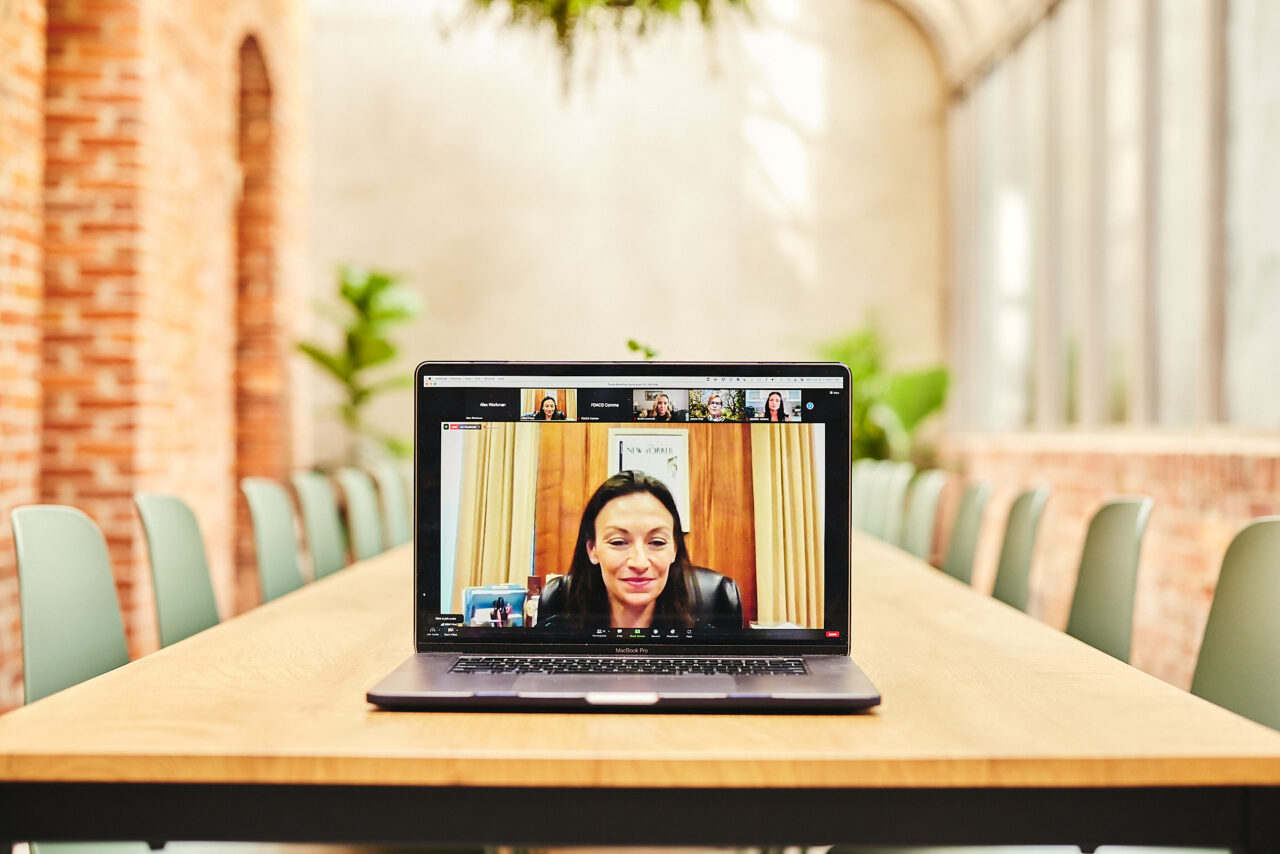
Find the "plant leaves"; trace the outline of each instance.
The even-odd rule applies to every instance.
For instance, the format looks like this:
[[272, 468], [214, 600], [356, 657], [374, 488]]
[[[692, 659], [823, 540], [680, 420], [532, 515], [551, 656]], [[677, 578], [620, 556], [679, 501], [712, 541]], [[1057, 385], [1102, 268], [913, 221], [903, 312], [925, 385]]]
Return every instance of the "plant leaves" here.
[[926, 369], [896, 374], [889, 378], [883, 393], [883, 404], [895, 413], [902, 429], [909, 437], [923, 420], [944, 406], [949, 382], [949, 372], [940, 366]]
[[412, 375], [398, 374], [394, 376], [371, 384], [367, 388], [370, 392], [375, 394], [380, 392], [413, 387], [413, 379]]
[[350, 379], [352, 371], [351, 366], [345, 355], [327, 352], [311, 342], [299, 342], [297, 346], [299, 350], [308, 356], [315, 362], [334, 376], [341, 382], [345, 383]]

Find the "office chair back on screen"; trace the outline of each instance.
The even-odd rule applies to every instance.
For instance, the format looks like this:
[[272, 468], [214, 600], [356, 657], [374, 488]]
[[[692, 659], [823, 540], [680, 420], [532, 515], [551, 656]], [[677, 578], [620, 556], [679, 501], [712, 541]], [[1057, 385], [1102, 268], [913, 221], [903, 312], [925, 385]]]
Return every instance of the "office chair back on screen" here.
[[1280, 611], [1280, 515], [1254, 520], [1234, 538], [1224, 557], [1191, 685], [1191, 692], [1265, 725], [1280, 729]]
[[1109, 501], [1095, 515], [1088, 528], [1067, 627], [1067, 633], [1125, 662], [1129, 660], [1135, 592], [1141, 545], [1153, 503], [1148, 497]]
[[134, 494], [134, 502], [141, 519], [148, 549], [160, 641], [162, 646], [166, 646], [219, 623], [219, 617], [208, 567], [204, 543], [196, 517], [190, 507], [181, 499], [171, 495], [139, 492]]

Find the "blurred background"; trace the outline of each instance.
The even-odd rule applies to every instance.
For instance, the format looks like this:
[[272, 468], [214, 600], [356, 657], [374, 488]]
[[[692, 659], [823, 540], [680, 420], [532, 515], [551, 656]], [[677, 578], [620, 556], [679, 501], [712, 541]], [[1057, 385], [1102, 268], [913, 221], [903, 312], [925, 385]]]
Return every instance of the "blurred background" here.
[[[1268, 0], [782, 0], [630, 3], [566, 20], [552, 0], [0, 0], [0, 513], [34, 501], [83, 507], [105, 530], [134, 656], [158, 646], [145, 546], [129, 497], [139, 489], [182, 495], [199, 516], [222, 614], [257, 604], [252, 545], [238, 480], [405, 453], [414, 417], [405, 378], [422, 359], [846, 360], [858, 380], [856, 454], [902, 457], [949, 472], [940, 519], [949, 519], [966, 480], [994, 484], [974, 571], [976, 586], [990, 588], [1005, 515], [1016, 493], [1037, 482], [1052, 486], [1033, 569], [1029, 612], [1053, 625], [1065, 624], [1087, 516], [1108, 496], [1143, 492], [1157, 502], [1142, 555], [1132, 663], [1185, 688], [1227, 542], [1250, 517], [1280, 512], [1280, 158], [1280, 5]], [[0, 520], [0, 709], [21, 703], [21, 640], [11, 532]]]

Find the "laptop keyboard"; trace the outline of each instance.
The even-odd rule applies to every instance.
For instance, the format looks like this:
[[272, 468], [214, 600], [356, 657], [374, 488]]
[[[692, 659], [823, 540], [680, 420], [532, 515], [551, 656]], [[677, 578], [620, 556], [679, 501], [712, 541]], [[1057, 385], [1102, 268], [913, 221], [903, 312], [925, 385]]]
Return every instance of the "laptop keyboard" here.
[[807, 671], [801, 658], [657, 658], [475, 656], [464, 656], [455, 663], [450, 672], [482, 674], [544, 674], [605, 675], [627, 674], [648, 675], [720, 675], [740, 676], [805, 675]]

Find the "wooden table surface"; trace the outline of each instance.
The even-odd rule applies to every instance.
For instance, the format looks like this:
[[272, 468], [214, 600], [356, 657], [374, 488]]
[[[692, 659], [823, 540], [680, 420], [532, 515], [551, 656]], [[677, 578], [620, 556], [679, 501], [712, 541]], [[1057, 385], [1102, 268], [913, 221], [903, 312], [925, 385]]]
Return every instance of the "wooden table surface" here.
[[411, 550], [405, 546], [334, 575], [113, 672], [0, 717], [0, 781], [383, 784], [490, 786], [767, 787], [1072, 787], [1280, 785], [1280, 734], [1227, 712], [1106, 656], [874, 540], [858, 536], [855, 545], [853, 654], [884, 694], [883, 706], [861, 715], [747, 715], [416, 713], [378, 711], [366, 703], [363, 694], [411, 652]]

